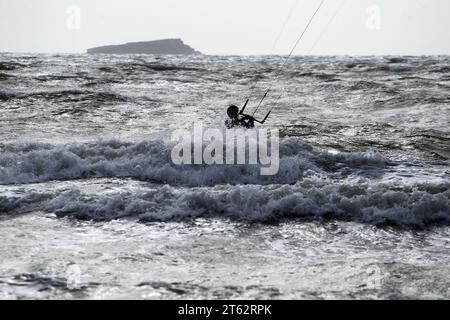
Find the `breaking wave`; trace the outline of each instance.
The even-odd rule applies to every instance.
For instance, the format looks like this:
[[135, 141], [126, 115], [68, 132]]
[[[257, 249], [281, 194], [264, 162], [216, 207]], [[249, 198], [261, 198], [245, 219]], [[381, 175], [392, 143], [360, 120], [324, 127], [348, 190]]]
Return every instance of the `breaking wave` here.
[[287, 138], [280, 141], [280, 162], [278, 175], [270, 176], [260, 176], [261, 165], [174, 165], [171, 161], [172, 144], [159, 140], [145, 141], [136, 143], [124, 142], [117, 140], [100, 140], [94, 143], [74, 143], [63, 145], [56, 145], [30, 142], [26, 143], [0, 144], [0, 184], [10, 184], [44, 182], [54, 180], [65, 180], [107, 177], [130, 177], [140, 180], [146, 180], [156, 183], [191, 186], [209, 186], [219, 184], [293, 184], [305, 177], [320, 173], [328, 177], [341, 176], [349, 173], [356, 174], [367, 174], [381, 170], [388, 165], [388, 161], [378, 153], [372, 151], [357, 153], [332, 153], [314, 149], [310, 146], [292, 138]]
[[[103, 220], [131, 217], [148, 221], [167, 221], [197, 217], [221, 217], [254, 221], [274, 221], [293, 218], [324, 218], [419, 227], [442, 223], [449, 224], [449, 151], [444, 109], [448, 103], [448, 57], [345, 57], [293, 57], [292, 67], [279, 78], [290, 94], [288, 99], [280, 99], [279, 116], [271, 118], [275, 127], [289, 128], [287, 134], [344, 150], [360, 150], [372, 145], [399, 162], [395, 165], [375, 151], [338, 153], [317, 149], [295, 138], [282, 138], [280, 146], [280, 169], [275, 176], [262, 176], [258, 165], [173, 165], [170, 159], [172, 144], [163, 140], [129, 142], [111, 139], [87, 143], [60, 144], [25, 142], [0, 143], [0, 215], [9, 216], [40, 211], [82, 219]], [[0, 61], [0, 103], [7, 112], [2, 122], [4, 140], [35, 136], [35, 129], [47, 141], [66, 141], [77, 137], [90, 138], [96, 131], [132, 134], [144, 126], [143, 134], [165, 130], [164, 125], [185, 114], [211, 117], [215, 124], [219, 103], [225, 105], [224, 92], [236, 92], [260, 79], [262, 88], [277, 69], [282, 57], [247, 58], [231, 57], [205, 57], [188, 60], [172, 57], [102, 57], [78, 56], [25, 57], [5, 56], [9, 61]], [[188, 124], [180, 120], [179, 128]]]
[[102, 140], [92, 143], [76, 143], [57, 145], [30, 142], [22, 143], [0, 144], [0, 184], [12, 184], [46, 182], [56, 180], [65, 181], [75, 179], [102, 178], [127, 178], [144, 182], [139, 188], [111, 189], [107, 192], [85, 193], [78, 183], [71, 184], [59, 191], [36, 191], [20, 194], [0, 196], [0, 212], [8, 214], [42, 211], [80, 219], [97, 220], [107, 220], [130, 217], [146, 221], [163, 221], [180, 220], [201, 217], [215, 217], [254, 221], [275, 221], [291, 218], [323, 218], [422, 228], [431, 225], [450, 222], [450, 182], [444, 180], [407, 182], [396, 179], [377, 179], [392, 167], [388, 161], [376, 152], [352, 153], [332, 153], [314, 148], [296, 139], [286, 138], [280, 142], [280, 172], [273, 176], [261, 176], [257, 165], [172, 165], [170, 158], [172, 144], [161, 140], [151, 140], [134, 143], [115, 140]]
[[434, 224], [450, 223], [450, 184], [420, 184], [412, 186], [374, 185], [368, 181], [358, 184], [336, 183], [311, 177], [293, 185], [281, 185], [223, 186], [192, 188], [177, 188], [166, 185], [150, 190], [142, 189], [138, 192], [118, 192], [111, 194], [86, 194], [78, 189], [74, 189], [60, 193], [34, 193], [21, 197], [0, 197], [0, 212], [9, 213], [17, 211], [23, 212], [40, 210], [58, 215], [91, 220], [108, 220], [129, 217], [137, 218], [143, 221], [165, 221], [180, 220], [201, 217], [215, 217], [254, 221], [277, 221], [290, 218], [322, 218], [361, 222], [379, 225], [389, 224], [393, 226], [423, 228]]

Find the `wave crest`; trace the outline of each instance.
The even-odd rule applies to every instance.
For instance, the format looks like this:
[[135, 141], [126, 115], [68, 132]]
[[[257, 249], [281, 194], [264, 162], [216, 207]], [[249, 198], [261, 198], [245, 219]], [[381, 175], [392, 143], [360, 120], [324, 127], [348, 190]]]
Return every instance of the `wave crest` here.
[[292, 185], [264, 185], [236, 186], [226, 185], [211, 187], [181, 188], [166, 185], [155, 188], [147, 186], [134, 191], [87, 194], [76, 188], [65, 192], [30, 193], [21, 197], [0, 197], [0, 211], [5, 213], [26, 212], [40, 210], [62, 216], [99, 221], [130, 217], [146, 221], [168, 221], [190, 219], [200, 217], [213, 217], [252, 221], [276, 221], [295, 218], [321, 218], [368, 223], [377, 225], [386, 224], [397, 226], [422, 228], [432, 225], [450, 223], [450, 184], [444, 182], [439, 186], [428, 183], [414, 186], [378, 185], [369, 182], [356, 184], [344, 183], [336, 184], [324, 179], [310, 178]]
[[328, 176], [338, 175], [347, 172], [357, 173], [370, 168], [375, 170], [384, 168], [389, 162], [378, 153], [372, 151], [357, 153], [331, 153], [314, 149], [298, 140], [290, 138], [280, 140], [280, 170], [275, 176], [260, 176], [260, 165], [173, 165], [170, 157], [173, 144], [160, 140], [153, 140], [133, 143], [116, 140], [105, 140], [92, 143], [74, 143], [63, 145], [55, 145], [39, 143], [0, 144], [0, 184], [30, 183], [98, 177], [130, 177], [141, 180], [146, 180], [157, 183], [176, 185], [197, 186], [224, 184], [293, 184], [305, 177], [317, 174]]

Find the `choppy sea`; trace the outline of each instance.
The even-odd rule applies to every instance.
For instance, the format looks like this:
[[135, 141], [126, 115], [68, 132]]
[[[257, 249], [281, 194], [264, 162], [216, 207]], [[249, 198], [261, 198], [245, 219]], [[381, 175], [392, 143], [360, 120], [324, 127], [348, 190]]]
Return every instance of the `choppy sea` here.
[[[294, 57], [277, 79], [277, 72], [285, 57], [275, 56], [238, 57], [234, 56], [56, 55], [0, 54], [0, 299], [193, 299], [197, 298], [248, 299], [367, 299], [450, 298], [450, 56], [400, 57]], [[174, 165], [170, 158], [173, 143], [169, 134], [177, 129], [189, 129], [200, 120], [206, 127], [223, 129], [228, 104], [242, 104], [250, 94], [249, 113], [255, 108], [268, 86], [274, 88], [255, 116], [262, 118], [273, 106], [273, 112], [262, 128], [280, 130], [280, 169], [275, 176], [261, 176], [255, 165]]]

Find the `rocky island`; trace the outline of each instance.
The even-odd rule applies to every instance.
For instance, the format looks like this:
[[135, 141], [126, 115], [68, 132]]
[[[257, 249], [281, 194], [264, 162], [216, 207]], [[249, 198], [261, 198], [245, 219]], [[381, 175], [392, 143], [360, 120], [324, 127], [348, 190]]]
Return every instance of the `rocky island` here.
[[89, 54], [154, 54], [163, 55], [167, 54], [180, 55], [187, 55], [202, 54], [191, 47], [187, 45], [180, 39], [164, 39], [162, 40], [139, 42], [132, 42], [120, 45], [111, 45], [92, 48], [88, 49], [87, 52]]

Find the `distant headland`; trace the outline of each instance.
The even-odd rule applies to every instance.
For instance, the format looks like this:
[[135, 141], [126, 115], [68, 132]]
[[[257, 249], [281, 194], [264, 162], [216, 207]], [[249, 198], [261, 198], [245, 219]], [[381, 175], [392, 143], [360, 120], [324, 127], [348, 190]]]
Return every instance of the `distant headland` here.
[[191, 55], [202, 54], [191, 47], [183, 43], [182, 39], [164, 39], [162, 40], [139, 42], [132, 42], [120, 45], [111, 45], [92, 48], [88, 49], [87, 52], [89, 54], [154, 54], [163, 55], [167, 54], [180, 55]]

